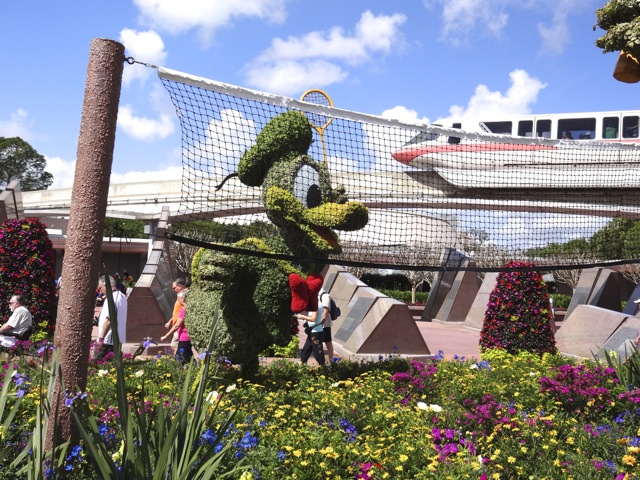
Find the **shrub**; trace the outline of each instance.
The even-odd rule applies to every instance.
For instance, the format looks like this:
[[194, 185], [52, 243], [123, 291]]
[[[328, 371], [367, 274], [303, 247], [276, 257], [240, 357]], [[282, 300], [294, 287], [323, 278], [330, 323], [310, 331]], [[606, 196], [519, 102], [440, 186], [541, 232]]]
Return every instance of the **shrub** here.
[[555, 308], [560, 308], [564, 309], [568, 308], [569, 305], [571, 301], [571, 296], [569, 295], [561, 294], [553, 293], [555, 294], [550, 294], [549, 297], [553, 299], [553, 304]]
[[4, 300], [0, 306], [0, 313], [3, 323], [7, 321], [11, 313], [7, 300], [14, 294], [23, 294], [28, 302], [28, 307], [33, 317], [33, 321], [36, 332], [32, 337], [34, 341], [44, 338], [53, 330], [57, 305], [55, 290], [54, 272], [55, 258], [51, 241], [48, 236], [44, 225], [37, 219], [33, 218], [5, 220], [0, 229], [0, 297]]
[[[241, 365], [246, 374], [250, 374], [257, 368], [259, 353], [273, 344], [284, 346], [291, 342], [291, 296], [287, 276], [295, 271], [291, 265], [282, 261], [239, 255], [227, 255], [209, 250], [202, 250], [195, 256], [192, 271], [193, 284], [188, 298], [185, 321], [193, 344], [199, 352], [204, 349], [211, 330], [213, 310], [220, 309], [222, 316], [216, 328], [216, 342], [213, 353], [214, 357], [225, 357], [235, 364]], [[247, 239], [236, 244], [242, 248], [269, 251], [265, 243], [257, 239]]]
[[[412, 300], [412, 291], [392, 290], [380, 289], [379, 292], [389, 297], [402, 302], [409, 304], [411, 304]], [[419, 304], [425, 304], [427, 301], [430, 292], [416, 292], [416, 302]]]
[[532, 264], [519, 262], [511, 262], [506, 266], [516, 270], [503, 272], [498, 275], [496, 286], [490, 296], [480, 337], [480, 346], [481, 350], [492, 348], [504, 349], [510, 353], [517, 353], [521, 351], [535, 352], [541, 355], [545, 353], [555, 353], [556, 349], [554, 336], [550, 323], [550, 308], [547, 290], [539, 272], [522, 270], [517, 270], [533, 266]]

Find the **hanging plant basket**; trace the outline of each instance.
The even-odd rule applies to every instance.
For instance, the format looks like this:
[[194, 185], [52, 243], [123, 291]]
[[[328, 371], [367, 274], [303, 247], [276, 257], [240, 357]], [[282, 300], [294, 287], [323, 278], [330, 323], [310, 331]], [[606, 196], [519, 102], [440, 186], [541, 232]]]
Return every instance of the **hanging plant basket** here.
[[630, 54], [623, 51], [621, 51], [614, 69], [613, 76], [616, 80], [627, 83], [636, 83], [640, 81], [640, 65], [637, 59]]

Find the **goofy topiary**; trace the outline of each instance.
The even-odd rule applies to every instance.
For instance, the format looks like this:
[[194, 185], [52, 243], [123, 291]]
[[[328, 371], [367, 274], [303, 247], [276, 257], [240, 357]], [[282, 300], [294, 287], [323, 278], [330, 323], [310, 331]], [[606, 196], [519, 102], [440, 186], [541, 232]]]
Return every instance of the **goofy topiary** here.
[[294, 265], [286, 261], [242, 255], [233, 255], [202, 249], [195, 255], [192, 266], [192, 283], [187, 305], [186, 325], [194, 345], [199, 351], [204, 349], [211, 330], [213, 311], [219, 309], [221, 316], [215, 327], [216, 344], [214, 357], [225, 357], [235, 364], [240, 364], [247, 375], [257, 369], [259, 353], [270, 345], [286, 345], [297, 328], [297, 323], [292, 327], [292, 312], [317, 309], [317, 294], [323, 282], [319, 273], [323, 265], [321, 260], [342, 252], [336, 230], [351, 231], [363, 228], [368, 223], [368, 210], [363, 204], [347, 200], [343, 187], [332, 188], [327, 163], [319, 163], [306, 154], [312, 142], [312, 128], [307, 118], [299, 111], [288, 111], [271, 119], [258, 135], [255, 143], [241, 158], [237, 172], [228, 177], [235, 176], [247, 186], [262, 187], [262, 198], [267, 216], [277, 228], [280, 235], [273, 238], [247, 238], [234, 245], [240, 248], [291, 255], [305, 259]]

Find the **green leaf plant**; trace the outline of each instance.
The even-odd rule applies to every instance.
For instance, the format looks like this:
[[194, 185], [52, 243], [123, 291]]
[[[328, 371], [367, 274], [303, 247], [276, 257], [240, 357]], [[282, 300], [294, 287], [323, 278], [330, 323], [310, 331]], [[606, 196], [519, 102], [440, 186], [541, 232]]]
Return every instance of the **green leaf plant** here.
[[[84, 452], [96, 478], [109, 479], [181, 480], [238, 477], [238, 472], [248, 469], [243, 459], [223, 462], [232, 444], [230, 440], [224, 445], [223, 440], [237, 411], [237, 407], [228, 413], [220, 405], [221, 396], [206, 395], [205, 391], [213, 378], [210, 373], [211, 355], [215, 341], [216, 327], [219, 316], [215, 311], [207, 350], [201, 356], [200, 366], [193, 362], [189, 365], [182, 384], [176, 387], [177, 402], [162, 403], [150, 409], [145, 401], [145, 385], [137, 392], [127, 392], [122, 354], [117, 332], [117, 317], [108, 275], [104, 275], [114, 342], [114, 361], [117, 378], [116, 385], [120, 427], [120, 448], [115, 453], [100, 432], [97, 418], [89, 407], [85, 392], [67, 396], [64, 404], [71, 409], [75, 424], [79, 432]], [[36, 412], [36, 425], [32, 436], [25, 448], [11, 464], [20, 477], [34, 480], [65, 477], [64, 464], [70, 442], [55, 447], [51, 453], [44, 450], [45, 436], [49, 419], [51, 400], [44, 394], [45, 388], [43, 379], [40, 385], [40, 402]], [[9, 384], [6, 380], [0, 392], [0, 419], [4, 419], [1, 426], [9, 425], [16, 413], [21, 399], [13, 403], [5, 419], [3, 413], [11, 394]], [[55, 352], [51, 361], [48, 395], [52, 394], [56, 378], [60, 375], [59, 352]], [[47, 363], [46, 356], [42, 363], [44, 369]]]
[[594, 355], [595, 360], [600, 364], [603, 358], [609, 368], [613, 368], [621, 384], [630, 388], [640, 388], [640, 349], [630, 341], [626, 341], [624, 355], [618, 356], [615, 351], [609, 352], [598, 346], [599, 355]]

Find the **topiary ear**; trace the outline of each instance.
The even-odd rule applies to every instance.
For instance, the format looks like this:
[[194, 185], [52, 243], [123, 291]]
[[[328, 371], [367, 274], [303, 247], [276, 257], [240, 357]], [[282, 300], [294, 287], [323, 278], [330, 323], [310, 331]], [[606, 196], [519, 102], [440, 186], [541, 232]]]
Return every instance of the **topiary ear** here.
[[250, 186], [261, 186], [269, 169], [275, 164], [282, 159], [307, 153], [312, 141], [312, 130], [307, 118], [300, 111], [288, 111], [271, 119], [257, 136], [255, 144], [245, 152], [240, 161], [238, 168], [238, 175], [243, 184]]
[[317, 310], [318, 306], [318, 295], [323, 283], [323, 279], [320, 275], [311, 274], [306, 278], [306, 283], [308, 287], [309, 293], [309, 301], [308, 310], [312, 311]]
[[292, 312], [297, 313], [308, 310], [309, 296], [309, 289], [307, 284], [301, 276], [295, 273], [289, 274], [289, 283], [291, 291], [292, 300], [291, 301], [291, 308]]

